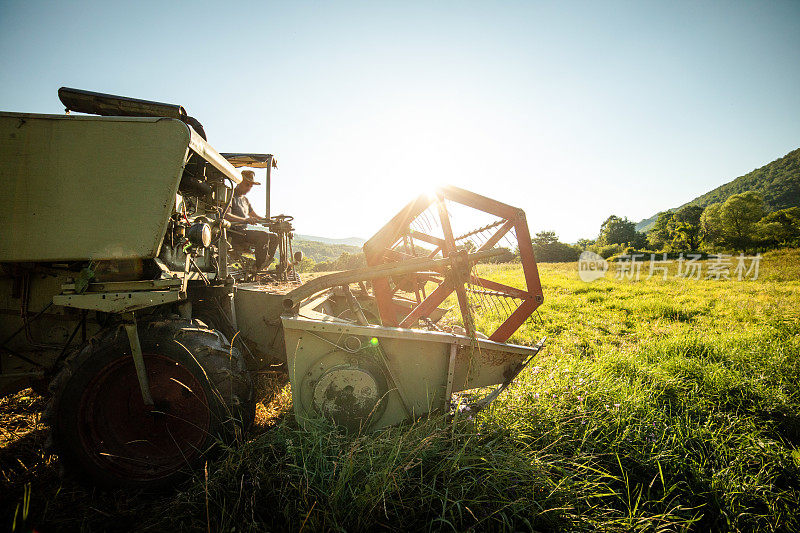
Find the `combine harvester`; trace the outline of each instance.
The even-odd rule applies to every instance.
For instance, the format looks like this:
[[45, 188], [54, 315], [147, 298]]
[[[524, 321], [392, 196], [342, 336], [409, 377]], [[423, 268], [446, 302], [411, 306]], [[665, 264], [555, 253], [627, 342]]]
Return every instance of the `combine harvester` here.
[[[496, 390], [475, 403], [482, 408], [504, 390], [541, 348], [513, 345], [506, 342], [544, 300], [525, 216], [522, 210], [452, 186], [412, 201], [363, 246], [368, 267], [322, 276], [302, 284], [294, 266], [303, 258], [292, 250], [292, 216], [270, 216], [269, 186], [276, 159], [270, 154], [220, 154], [206, 142], [203, 127], [180, 106], [64, 88], [58, 94], [67, 109], [85, 115], [0, 114], [0, 223], [5, 228], [0, 249], [0, 395], [31, 386], [51, 393], [46, 414], [54, 448], [67, 466], [104, 485], [146, 487], [169, 484], [220, 440], [240, 439], [253, 420], [255, 405], [251, 374], [278, 365], [289, 374], [295, 416], [300, 424], [322, 416], [355, 431], [374, 430], [449, 409], [456, 392], [496, 385]], [[242, 167], [266, 169], [266, 222], [247, 229], [266, 231], [278, 238], [278, 258], [274, 269], [254, 275], [240, 266], [247, 262], [247, 250], [232, 248], [229, 240], [235, 231], [225, 219]], [[508, 260], [512, 249], [520, 256], [525, 285], [516, 288], [488, 278], [482, 264]], [[474, 230], [460, 230], [459, 221], [480, 222]], [[444, 305], [451, 293], [456, 295], [450, 309]]]

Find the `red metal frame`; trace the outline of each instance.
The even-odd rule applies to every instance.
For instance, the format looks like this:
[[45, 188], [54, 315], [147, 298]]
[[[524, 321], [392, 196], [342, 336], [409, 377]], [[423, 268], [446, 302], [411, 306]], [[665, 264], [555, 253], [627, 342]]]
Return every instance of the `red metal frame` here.
[[[467, 299], [465, 283], [469, 282], [522, 301], [517, 308], [489, 337], [492, 341], [505, 342], [518, 329], [544, 300], [536, 262], [534, 257], [529, 230], [524, 212], [520, 209], [457, 187], [448, 186], [438, 190], [435, 195], [423, 195], [410, 203], [372, 237], [363, 246], [368, 266], [373, 266], [402, 260], [407, 254], [396, 248], [402, 248], [407, 239], [415, 239], [437, 246], [428, 256], [433, 257], [440, 253], [445, 257], [450, 257], [458, 252], [445, 201], [450, 201], [491, 214], [502, 220], [494, 234], [481, 246], [480, 251], [493, 248], [512, 228], [516, 233], [526, 286], [522, 288], [512, 287], [472, 275], [467, 279], [459, 279], [457, 268], [450, 271], [436, 289], [423, 297], [417, 294], [418, 302], [402, 320], [397, 321], [397, 311], [391, 297], [398, 288], [392, 289], [389, 279], [382, 278], [372, 281], [378, 308], [383, 324], [389, 326], [411, 327], [421, 318], [428, 316], [455, 290], [466, 329], [471, 336], [474, 332], [473, 322]], [[444, 235], [444, 239], [412, 229], [411, 224], [425, 211], [435, 203], [439, 220]]]

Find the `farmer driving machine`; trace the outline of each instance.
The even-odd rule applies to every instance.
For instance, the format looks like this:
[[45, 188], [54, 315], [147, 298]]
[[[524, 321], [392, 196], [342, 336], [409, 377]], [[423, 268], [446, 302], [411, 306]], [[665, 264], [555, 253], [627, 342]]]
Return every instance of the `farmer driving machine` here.
[[[288, 373], [295, 415], [299, 425], [321, 416], [352, 430], [373, 430], [449, 410], [456, 392], [497, 386], [475, 404], [483, 407], [504, 389], [542, 347], [506, 343], [544, 300], [523, 211], [459, 188], [447, 187], [413, 200], [363, 245], [367, 267], [320, 276], [302, 284], [295, 268], [301, 257], [292, 251], [292, 217], [285, 215], [270, 216], [269, 186], [277, 160], [269, 154], [220, 154], [208, 144], [202, 125], [179, 106], [64, 88], [58, 94], [67, 110], [84, 114], [49, 115], [0, 112], [0, 226], [0, 394], [9, 394], [30, 386], [50, 393], [45, 418], [50, 427], [53, 447], [67, 467], [102, 484], [149, 487], [170, 483], [219, 442], [242, 438], [254, 418], [255, 401], [251, 373], [277, 366]], [[242, 268], [247, 251], [230, 246], [236, 229], [226, 219], [242, 166], [266, 172], [266, 219], [252, 230], [267, 231], [279, 240], [276, 267], [252, 276]], [[525, 283], [516, 288], [503, 277], [509, 259], [520, 261]]]

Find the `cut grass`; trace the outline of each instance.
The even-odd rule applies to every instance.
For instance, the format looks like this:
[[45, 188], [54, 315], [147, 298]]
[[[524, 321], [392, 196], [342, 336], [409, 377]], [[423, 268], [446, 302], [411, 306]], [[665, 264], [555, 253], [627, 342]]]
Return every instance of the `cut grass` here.
[[[42, 466], [45, 483], [17, 474], [33, 481], [30, 523], [65, 529], [104, 530], [131, 526], [143, 530], [261, 531], [266, 530], [411, 530], [792, 531], [800, 531], [800, 395], [800, 251], [766, 254], [757, 281], [669, 280], [620, 281], [609, 277], [587, 284], [579, 280], [575, 264], [540, 265], [546, 300], [540, 311], [511, 340], [526, 345], [548, 334], [548, 348], [490, 408], [474, 417], [464, 412], [452, 424], [436, 417], [368, 435], [346, 436], [322, 422], [306, 431], [299, 430], [289, 411], [287, 389], [278, 392], [258, 435], [208, 464], [208, 477], [201, 473], [167, 497], [97, 494], [65, 482], [60, 493], [50, 463]], [[516, 282], [521, 277], [518, 265], [481, 266], [497, 281]], [[501, 318], [485, 309], [477, 325], [487, 329]], [[23, 499], [23, 482], [8, 485], [14, 506]]]

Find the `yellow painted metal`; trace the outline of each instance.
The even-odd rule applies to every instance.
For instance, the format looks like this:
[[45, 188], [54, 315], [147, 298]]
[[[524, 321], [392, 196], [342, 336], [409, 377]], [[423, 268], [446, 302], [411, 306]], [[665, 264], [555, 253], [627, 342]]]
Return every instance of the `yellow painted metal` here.
[[0, 226], [3, 230], [0, 240], [0, 261], [58, 261], [71, 260], [149, 258], [157, 254], [173, 207], [191, 138], [190, 128], [180, 121], [172, 119], [71, 116], [0, 113]]

